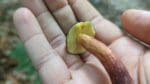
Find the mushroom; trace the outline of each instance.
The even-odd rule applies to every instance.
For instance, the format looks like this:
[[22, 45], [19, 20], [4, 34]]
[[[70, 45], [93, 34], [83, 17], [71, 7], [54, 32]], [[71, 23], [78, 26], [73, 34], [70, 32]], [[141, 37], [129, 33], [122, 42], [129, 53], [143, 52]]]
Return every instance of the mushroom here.
[[103, 43], [94, 38], [95, 34], [95, 32], [90, 22], [80, 22], [82, 23], [78, 23], [72, 27], [67, 36], [67, 48], [70, 53], [75, 54], [81, 54], [85, 52], [86, 50], [96, 56], [101, 62], [105, 68], [109, 75], [112, 82], [112, 84], [133, 84], [133, 81], [128, 71], [123, 63], [118, 57], [114, 55], [112, 51]]
[[79, 34], [83, 33], [81, 34], [85, 34], [89, 36], [94, 37], [95, 35], [95, 31], [93, 27], [92, 26], [91, 22], [87, 21], [85, 22], [81, 22], [74, 25], [69, 32], [67, 36], [67, 48], [69, 53], [74, 54], [81, 54], [85, 52], [86, 51], [83, 47], [83, 46], [78, 43], [77, 39], [79, 35]]

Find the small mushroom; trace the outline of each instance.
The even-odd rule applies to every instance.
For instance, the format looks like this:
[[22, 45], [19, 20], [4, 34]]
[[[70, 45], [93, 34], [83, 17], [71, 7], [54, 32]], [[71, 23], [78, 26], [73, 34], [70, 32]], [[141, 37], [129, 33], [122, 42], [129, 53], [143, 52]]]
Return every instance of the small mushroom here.
[[82, 47], [83, 46], [79, 44], [77, 40], [77, 39], [80, 33], [81, 34], [82, 33], [92, 37], [96, 36], [95, 35], [95, 31], [93, 27], [91, 22], [87, 21], [85, 22], [81, 22], [74, 25], [70, 30], [67, 36], [67, 48], [69, 53], [74, 54], [81, 54], [85, 52], [86, 50]]
[[70, 53], [75, 54], [80, 54], [85, 52], [85, 49], [89, 52], [96, 56], [101, 62], [105, 68], [109, 75], [111, 79], [112, 83], [113, 84], [134, 84], [133, 81], [133, 80], [130, 75], [128, 71], [123, 63], [118, 57], [114, 55], [110, 49], [103, 43], [99, 41], [94, 38], [95, 34], [95, 32], [90, 22], [80, 22], [82, 23], [78, 23], [74, 26], [73, 27], [70, 31], [67, 37], [67, 48]]

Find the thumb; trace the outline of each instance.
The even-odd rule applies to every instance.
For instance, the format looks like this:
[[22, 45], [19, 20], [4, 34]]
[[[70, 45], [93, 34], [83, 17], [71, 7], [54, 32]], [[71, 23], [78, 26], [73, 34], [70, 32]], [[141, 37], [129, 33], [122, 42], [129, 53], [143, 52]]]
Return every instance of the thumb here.
[[121, 19], [123, 25], [125, 29], [125, 30], [138, 39], [148, 44], [150, 44], [150, 13], [149, 11], [139, 10], [134, 9], [130, 9], [126, 11], [122, 14]]

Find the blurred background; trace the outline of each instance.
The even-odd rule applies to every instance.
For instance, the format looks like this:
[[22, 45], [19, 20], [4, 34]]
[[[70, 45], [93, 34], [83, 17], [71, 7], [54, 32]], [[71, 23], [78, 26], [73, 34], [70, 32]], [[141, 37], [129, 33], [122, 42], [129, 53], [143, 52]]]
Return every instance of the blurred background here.
[[[17, 8], [21, 7], [19, 0], [0, 0], [0, 84], [40, 84], [40, 79], [37, 73], [33, 67], [29, 59], [28, 58], [28, 54], [27, 54], [25, 49], [16, 32], [14, 25], [13, 26], [12, 16], [14, 12]], [[110, 20], [116, 24], [121, 28], [122, 28], [121, 25], [120, 20], [119, 18], [123, 11], [127, 9], [132, 8], [148, 10], [150, 9], [150, 0], [90, 0], [90, 1], [97, 9], [97, 10], [101, 12], [104, 17]]]

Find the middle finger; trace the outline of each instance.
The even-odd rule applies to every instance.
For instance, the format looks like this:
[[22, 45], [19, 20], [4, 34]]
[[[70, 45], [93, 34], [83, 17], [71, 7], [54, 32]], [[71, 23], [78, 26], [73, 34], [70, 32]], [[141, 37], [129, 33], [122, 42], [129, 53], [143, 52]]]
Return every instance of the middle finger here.
[[76, 18], [70, 6], [69, 4], [68, 6], [68, 1], [66, 0], [44, 0], [50, 11], [52, 12], [53, 16], [54, 16], [61, 27], [65, 34], [67, 34], [67, 33], [72, 26], [77, 22]]

